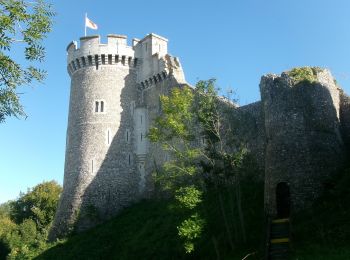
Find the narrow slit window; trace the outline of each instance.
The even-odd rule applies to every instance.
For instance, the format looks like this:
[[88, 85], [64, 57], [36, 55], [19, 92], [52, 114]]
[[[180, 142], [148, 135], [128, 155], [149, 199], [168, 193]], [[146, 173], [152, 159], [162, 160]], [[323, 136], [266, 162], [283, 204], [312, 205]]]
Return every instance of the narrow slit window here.
[[107, 144], [110, 144], [110, 130], [107, 130]]
[[134, 67], [138, 66], [137, 65], [138, 59], [136, 57], [134, 60]]
[[112, 64], [112, 55], [108, 55], [108, 64]]
[[79, 59], [76, 59], [76, 61], [78, 69], [82, 68], [81, 67], [80, 64]]
[[100, 110], [100, 112], [104, 112], [104, 101], [101, 101]]
[[131, 155], [129, 153], [128, 158], [128, 163], [130, 166], [131, 162]]
[[128, 63], [130, 66], [132, 59], [132, 57], [129, 57], [128, 59]]
[[91, 67], [92, 63], [92, 57], [90, 54], [88, 57], [88, 65], [90, 65]]
[[126, 57], [124, 56], [122, 56], [122, 64], [125, 65], [125, 63]]
[[85, 57], [80, 58], [82, 59], [82, 64], [84, 68], [86, 65]]
[[99, 103], [97, 100], [95, 103], [95, 112], [99, 112]]
[[96, 70], [98, 70], [99, 63], [99, 59], [98, 55], [95, 55], [95, 62]]
[[102, 63], [104, 66], [105, 62], [105, 55], [103, 53], [101, 56]]
[[117, 55], [115, 55], [115, 63], [118, 63], [119, 61], [119, 56]]
[[143, 116], [141, 114], [140, 118], [141, 126], [143, 122]]
[[129, 131], [127, 129], [126, 134], [126, 140], [128, 143], [129, 139]]
[[143, 140], [143, 134], [141, 132], [140, 139], [142, 143]]

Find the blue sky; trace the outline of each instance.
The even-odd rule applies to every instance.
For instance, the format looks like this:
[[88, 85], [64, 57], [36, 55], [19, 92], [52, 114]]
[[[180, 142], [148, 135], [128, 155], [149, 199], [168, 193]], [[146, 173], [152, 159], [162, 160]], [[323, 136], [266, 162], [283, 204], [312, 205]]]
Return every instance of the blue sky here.
[[45, 180], [56, 180], [62, 184], [70, 81], [66, 68], [66, 47], [70, 41], [79, 39], [84, 33], [84, 12], [100, 27], [97, 31], [88, 30], [88, 34], [101, 34], [103, 41], [106, 35], [112, 33], [128, 35], [129, 44], [132, 38], [142, 38], [151, 31], [169, 39], [169, 53], [179, 57], [189, 83], [194, 84], [200, 79], [216, 78], [224, 93], [227, 88], [235, 89], [242, 105], [259, 100], [259, 82], [262, 75], [268, 73], [279, 73], [296, 66], [319, 66], [329, 68], [347, 93], [350, 93], [350, 2], [346, 0], [236, 0], [167, 1], [161, 0], [108, 1], [76, 0], [72, 1], [62, 0], [52, 3], [57, 13], [53, 31], [45, 41], [47, 56], [44, 66], [49, 74], [44, 84], [21, 88], [22, 100], [29, 118], [25, 120], [10, 118], [0, 126], [0, 203], [17, 197], [20, 191], [24, 191]]

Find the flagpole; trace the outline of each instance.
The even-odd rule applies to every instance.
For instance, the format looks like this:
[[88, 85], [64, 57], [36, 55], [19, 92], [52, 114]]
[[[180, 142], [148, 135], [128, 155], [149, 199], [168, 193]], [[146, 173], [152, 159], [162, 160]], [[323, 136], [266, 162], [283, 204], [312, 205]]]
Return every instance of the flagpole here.
[[85, 29], [85, 38], [86, 36], [86, 23], [87, 13], [85, 13], [84, 27]]

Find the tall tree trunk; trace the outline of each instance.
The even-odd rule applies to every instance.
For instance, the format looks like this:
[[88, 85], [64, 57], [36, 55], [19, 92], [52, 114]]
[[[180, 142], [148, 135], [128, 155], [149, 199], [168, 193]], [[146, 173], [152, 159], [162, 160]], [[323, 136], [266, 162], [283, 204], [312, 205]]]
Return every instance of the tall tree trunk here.
[[237, 205], [238, 213], [239, 216], [242, 233], [244, 243], [246, 243], [247, 239], [246, 238], [246, 232], [245, 228], [243, 212], [241, 202], [241, 196], [240, 181], [238, 176], [236, 186], [236, 201]]
[[234, 250], [234, 244], [232, 240], [232, 235], [229, 227], [225, 210], [222, 196], [221, 191], [218, 191], [219, 195], [219, 200], [221, 212], [223, 217], [226, 230], [228, 237], [229, 243], [230, 245], [232, 250]]
[[239, 240], [239, 236], [238, 238], [239, 232], [237, 225], [235, 214], [236, 210], [235, 212], [234, 205], [234, 195], [232, 191], [232, 189], [230, 189], [228, 190], [230, 197], [230, 207], [232, 214], [232, 220], [234, 231], [235, 242], [238, 242]]
[[215, 249], [216, 255], [218, 260], [220, 260], [220, 253], [218, 249], [217, 242], [217, 241], [215, 237], [216, 236], [212, 236], [212, 241]]

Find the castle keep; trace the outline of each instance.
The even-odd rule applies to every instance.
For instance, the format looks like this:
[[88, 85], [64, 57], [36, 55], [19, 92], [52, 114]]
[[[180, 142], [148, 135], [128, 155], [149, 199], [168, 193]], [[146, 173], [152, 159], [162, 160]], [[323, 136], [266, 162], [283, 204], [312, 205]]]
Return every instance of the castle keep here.
[[[107, 35], [107, 44], [102, 44], [99, 36], [81, 37], [79, 46], [75, 41], [67, 46], [67, 66], [71, 81], [71, 86], [63, 190], [50, 236], [52, 238], [59, 237], [67, 233], [74, 225], [78, 231], [86, 229], [117, 214], [121, 210], [139, 199], [149, 197], [153, 189], [151, 174], [155, 166], [164, 162], [168, 158], [157, 145], [148, 143], [146, 136], [150, 124], [161, 113], [159, 95], [168, 94], [172, 88], [187, 85], [181, 65], [178, 59], [169, 55], [167, 49], [167, 39], [155, 34], [150, 34], [141, 40], [133, 39], [132, 46], [128, 46], [126, 37], [121, 35]], [[334, 79], [328, 70], [320, 69], [313, 71], [315, 82], [311, 84], [304, 82], [295, 83], [289, 74], [263, 76], [260, 83], [261, 101], [245, 106], [232, 109], [232, 117], [237, 123], [237, 135], [256, 159], [259, 165], [265, 172], [265, 207], [268, 215], [285, 214], [289, 209], [280, 209], [280, 204], [290, 204], [290, 210], [302, 208], [319, 195], [330, 175], [338, 170], [345, 161], [345, 151], [350, 139], [350, 100], [335, 83]]]

